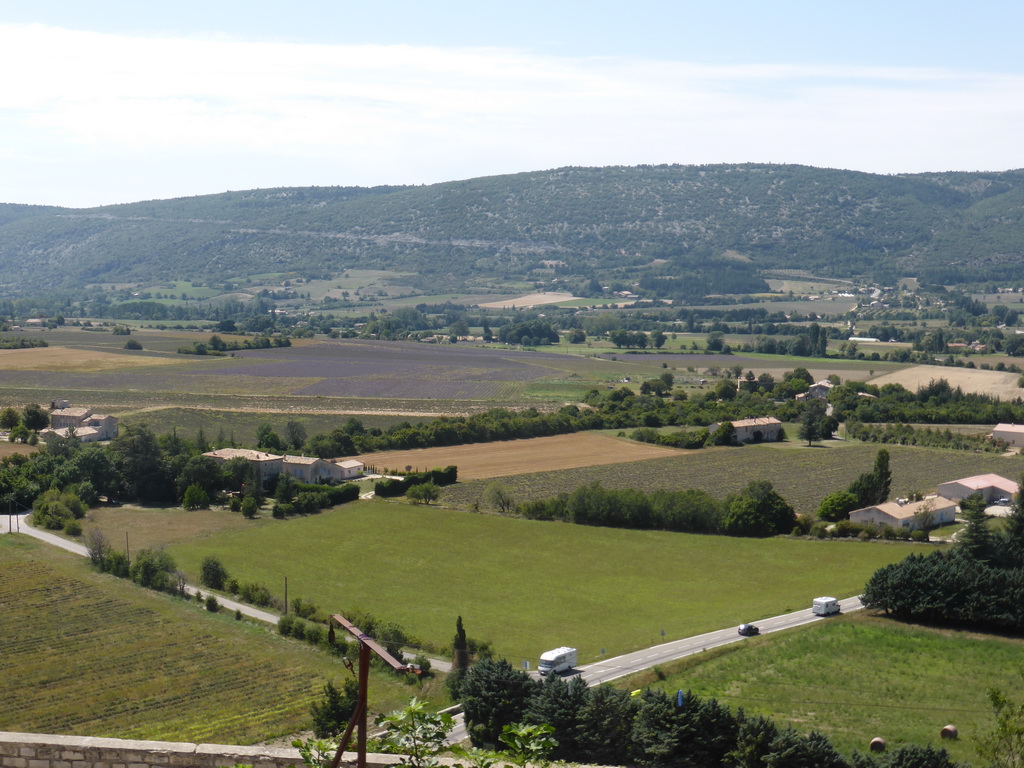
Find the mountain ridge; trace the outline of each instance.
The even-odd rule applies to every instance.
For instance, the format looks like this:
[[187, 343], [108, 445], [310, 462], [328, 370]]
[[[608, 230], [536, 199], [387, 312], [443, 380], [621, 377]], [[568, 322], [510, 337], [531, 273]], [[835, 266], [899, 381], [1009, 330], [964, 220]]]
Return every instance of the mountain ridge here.
[[522, 280], [553, 273], [574, 279], [646, 279], [669, 293], [681, 291], [678, 281], [706, 280], [708, 290], [756, 290], [761, 269], [801, 269], [832, 277], [912, 275], [936, 282], [1024, 279], [1024, 170], [883, 175], [798, 165], [749, 164], [570, 167], [417, 186], [271, 188], [77, 209], [0, 204], [0, 282], [9, 294], [27, 290], [40, 281], [58, 287], [107, 282], [140, 282], [176, 278], [221, 283], [256, 273], [298, 272], [335, 273], [358, 267], [418, 272], [426, 285], [461, 286], [482, 278]]

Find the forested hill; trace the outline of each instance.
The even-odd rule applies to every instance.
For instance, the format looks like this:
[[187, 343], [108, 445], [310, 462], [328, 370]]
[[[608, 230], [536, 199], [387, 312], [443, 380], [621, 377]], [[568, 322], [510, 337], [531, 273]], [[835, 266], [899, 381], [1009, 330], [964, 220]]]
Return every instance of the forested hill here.
[[5, 290], [178, 278], [218, 283], [257, 273], [294, 271], [317, 274], [357, 267], [399, 269], [423, 274], [423, 284], [455, 288], [481, 276], [512, 278], [536, 276], [542, 268], [566, 278], [632, 278], [662, 296], [684, 294], [699, 282], [701, 292], [759, 290], [761, 269], [804, 269], [834, 277], [915, 275], [936, 283], [1024, 278], [1024, 170], [990, 173], [935, 173], [889, 176], [799, 166], [746, 164], [742, 165], [567, 168], [414, 187], [269, 189], [83, 209], [0, 205], [0, 282]]

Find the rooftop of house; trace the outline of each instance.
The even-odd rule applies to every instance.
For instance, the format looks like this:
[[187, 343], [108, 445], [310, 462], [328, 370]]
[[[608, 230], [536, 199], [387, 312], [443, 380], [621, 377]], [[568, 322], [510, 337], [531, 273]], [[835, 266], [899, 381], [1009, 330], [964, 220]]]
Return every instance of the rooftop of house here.
[[994, 426], [994, 431], [1013, 432], [1024, 434], [1024, 425], [1021, 425], [1001, 423]]
[[293, 464], [312, 465], [322, 460], [317, 457], [313, 457], [297, 456], [285, 455], [283, 459], [284, 463]]
[[257, 450], [236, 448], [221, 448], [202, 454], [205, 456], [227, 460], [234, 458], [243, 458], [250, 461], [268, 461], [281, 460], [283, 456], [266, 453]]
[[92, 414], [91, 409], [83, 407], [69, 407], [52, 411], [50, 415], [53, 416], [65, 416], [83, 418]]
[[992, 487], [998, 488], [1008, 493], [1015, 494], [1019, 492], [1019, 485], [1015, 482], [993, 473], [989, 473], [951, 481], [975, 490]]
[[361, 461], [353, 459], [344, 460], [336, 462], [337, 465], [341, 467], [346, 469], [353, 468], [360, 468], [364, 466], [364, 463]]
[[773, 417], [760, 417], [758, 418], [754, 418], [738, 420], [735, 420], [731, 422], [734, 428], [760, 426], [772, 426], [782, 424], [779, 420]]
[[877, 509], [896, 519], [908, 519], [926, 511], [937, 511], [955, 507], [956, 503], [939, 496], [929, 496], [922, 500], [901, 505], [895, 501], [882, 503], [864, 509]]

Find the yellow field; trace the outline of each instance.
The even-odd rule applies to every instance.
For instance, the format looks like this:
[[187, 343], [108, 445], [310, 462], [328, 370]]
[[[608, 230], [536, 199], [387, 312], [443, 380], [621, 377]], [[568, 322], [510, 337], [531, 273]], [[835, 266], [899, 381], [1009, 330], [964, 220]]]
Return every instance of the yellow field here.
[[1019, 375], [1015, 373], [950, 367], [941, 367], [920, 365], [882, 375], [871, 380], [871, 384], [882, 386], [889, 383], [898, 383], [912, 392], [934, 380], [945, 379], [954, 388], [959, 387], [964, 391], [992, 396], [1004, 400], [1010, 400], [1024, 396], [1024, 390], [1017, 386]]
[[680, 450], [619, 439], [591, 432], [479, 444], [366, 454], [357, 458], [368, 465], [402, 470], [407, 466], [420, 469], [457, 465], [459, 479], [464, 481], [545, 471], [569, 469], [591, 466], [616, 464], [685, 454]]
[[483, 303], [479, 305], [482, 308], [493, 308], [497, 309], [508, 308], [515, 308], [557, 303], [572, 300], [578, 298], [571, 294], [565, 293], [555, 293], [543, 292], [507, 299]]
[[53, 346], [0, 351], [0, 369], [11, 370], [91, 372], [172, 364], [180, 364], [181, 360], [171, 357], [139, 356]]

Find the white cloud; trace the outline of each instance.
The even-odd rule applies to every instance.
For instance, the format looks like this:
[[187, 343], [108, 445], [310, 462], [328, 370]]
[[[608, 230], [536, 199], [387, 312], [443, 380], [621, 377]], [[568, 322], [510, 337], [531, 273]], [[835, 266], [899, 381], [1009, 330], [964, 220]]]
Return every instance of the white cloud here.
[[758, 161], [793, 162], [885, 172], [1018, 167], [1024, 165], [1019, 138], [1024, 121], [1024, 77], [918, 68], [734, 66], [612, 58], [557, 58], [508, 49], [445, 49], [403, 46], [339, 46], [164, 38], [132, 38], [36, 26], [0, 26], [0, 67], [10, 75], [0, 91], [0, 200], [84, 205], [260, 186], [327, 184], [421, 183], [566, 165]]

